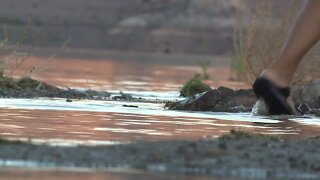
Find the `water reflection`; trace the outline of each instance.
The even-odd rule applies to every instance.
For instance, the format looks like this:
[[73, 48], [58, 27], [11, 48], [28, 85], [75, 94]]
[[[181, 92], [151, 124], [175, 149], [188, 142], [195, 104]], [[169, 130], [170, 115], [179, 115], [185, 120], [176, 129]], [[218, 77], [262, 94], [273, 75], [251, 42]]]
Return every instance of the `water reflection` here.
[[[27, 110], [12, 109], [4, 108], [0, 109], [0, 137], [25, 140], [27, 141], [31, 139], [34, 143], [47, 143], [55, 145], [72, 145], [83, 144], [92, 145], [122, 143], [137, 141], [176, 140], [194, 140], [204, 138], [212, 138], [217, 137], [233, 129], [257, 133], [278, 135], [284, 138], [306, 138], [316, 136], [320, 134], [320, 126], [304, 124], [290, 120], [276, 120], [254, 117], [249, 114], [234, 114], [212, 113], [207, 112], [201, 113], [170, 111], [160, 109], [157, 104], [154, 108], [147, 106], [149, 109], [140, 108], [131, 110], [131, 112], [136, 111], [136, 113], [131, 113], [127, 109], [119, 107], [113, 104], [115, 111], [108, 109], [107, 105], [105, 111], [83, 111], [83, 109], [77, 110], [57, 110], [44, 109], [40, 110], [34, 109]], [[91, 102], [86, 106], [92, 106]]]
[[[304, 138], [319, 135], [320, 123], [318, 118], [310, 117], [297, 118], [287, 117], [291, 120], [282, 120], [275, 117], [254, 117], [249, 114], [236, 114], [222, 113], [169, 111], [162, 108], [164, 104], [154, 103], [95, 101], [75, 101], [68, 103], [60, 99], [35, 99], [31, 100], [19, 99], [0, 99], [0, 136], [11, 138], [30, 138], [38, 142], [48, 142], [54, 144], [111, 144], [115, 142], [127, 142], [145, 140], [168, 140], [209, 138], [218, 136], [232, 129], [236, 129], [268, 134], [275, 134], [287, 138]], [[201, 71], [200, 67], [195, 67], [198, 57], [153, 55], [138, 55], [130, 53], [123, 53], [117, 54], [113, 52], [90, 52], [73, 50], [65, 58], [55, 58], [47, 60], [42, 57], [30, 57], [18, 67], [13, 63], [6, 73], [13, 76], [30, 75], [35, 78], [57, 86], [89, 89], [106, 90], [113, 93], [123, 90], [132, 94], [137, 97], [153, 99], [173, 99], [178, 97], [178, 89], [185, 81], [190, 79], [194, 74]], [[242, 83], [229, 81], [230, 74], [228, 57], [213, 57], [208, 59], [214, 64], [208, 70], [211, 80], [207, 82], [213, 87], [224, 85], [235, 89], [249, 87]], [[139, 108], [122, 107], [123, 105], [133, 105]], [[94, 60], [93, 56], [100, 56]]]
[[[12, 63], [13, 68], [7, 70], [6, 74], [13, 76], [23, 76], [28, 75], [39, 80], [44, 81], [50, 84], [63, 87], [82, 88], [91, 88], [97, 90], [109, 90], [143, 91], [177, 91], [183, 83], [190, 79], [195, 73], [201, 73], [201, 69], [195, 65], [190, 66], [158, 64], [162, 62], [155, 62], [153, 57], [151, 57], [144, 62], [137, 62], [128, 60], [124, 61], [119, 61], [108, 59], [101, 60], [91, 59], [79, 59], [65, 58], [55, 59], [42, 66], [46, 62], [45, 58], [37, 57], [31, 57], [16, 69]], [[213, 87], [217, 87], [222, 85], [234, 88], [244, 88], [249, 87], [243, 83], [229, 81], [230, 73], [229, 67], [213, 66], [208, 70], [211, 80], [206, 82]], [[29, 73], [32, 68], [36, 66], [36, 70]], [[212, 61], [222, 61], [219, 58]]]
[[131, 180], [140, 179], [147, 180], [151, 179], [156, 180], [208, 180], [212, 178], [204, 176], [182, 175], [174, 175], [158, 173], [153, 173], [141, 171], [133, 170], [126, 169], [125, 171], [116, 169], [100, 170], [78, 169], [40, 169], [34, 170], [36, 169], [22, 169], [16, 168], [12, 169], [8, 168], [1, 168], [0, 171], [1, 176], [0, 179], [13, 179], [17, 180], [21, 179], [26, 180], [48, 180], [57, 179], [80, 180], [86, 180], [90, 179], [99, 180], [106, 180], [104, 179], [113, 180], [125, 180], [123, 179]]
[[[249, 114], [231, 114], [225, 113], [169, 111], [162, 108], [163, 104], [150, 103], [95, 101], [75, 101], [68, 103], [60, 99], [0, 99], [0, 138], [17, 139], [24, 141], [30, 141], [34, 143], [64, 146], [87, 145], [108, 145], [141, 141], [176, 140], [196, 140], [206, 138], [215, 138], [234, 129], [257, 133], [271, 134], [287, 138], [301, 139], [320, 135], [320, 122], [319, 118], [310, 117], [296, 118], [289, 117], [290, 121], [271, 117], [254, 117]], [[12, 76], [22, 76], [27, 75], [56, 86], [86, 89], [105, 90], [113, 93], [121, 91], [128, 91], [136, 97], [146, 97], [150, 99], [170, 99], [177, 98], [179, 87], [196, 73], [202, 72], [200, 68], [193, 66], [197, 63], [188, 66], [160, 62], [170, 60], [163, 57], [148, 56], [138, 57], [138, 61], [130, 61], [134, 59], [131, 55], [123, 60], [117, 60], [105, 58], [100, 60], [88, 58], [84, 59], [66, 57], [47, 61], [41, 57], [31, 57], [17, 68], [15, 64], [8, 65], [12, 67], [6, 73]], [[203, 180], [209, 178], [203, 177], [190, 177], [175, 175], [154, 174], [143, 172], [132, 172], [128, 170], [119, 172], [87, 171], [68, 171], [40, 169], [31, 170], [0, 168], [1, 179], [86, 179], [196, 179]], [[223, 65], [210, 66], [209, 73], [211, 80], [206, 82], [213, 87], [226, 86], [236, 89], [249, 87], [242, 83], [229, 81], [230, 70], [227, 63], [221, 59], [212, 60], [213, 64], [223, 61]], [[173, 60], [183, 62], [187, 57], [179, 57]], [[123, 107], [124, 104], [137, 106], [140, 108], [131, 108]]]
[[[281, 137], [288, 139], [293, 138], [297, 138], [301, 139], [319, 136], [320, 134], [320, 128], [319, 124], [320, 120], [319, 118], [313, 118], [313, 120], [314, 124], [312, 125], [305, 124], [301, 124], [301, 121], [295, 121], [295, 119], [285, 120], [278, 122], [280, 123], [272, 124], [257, 124], [260, 125], [264, 125], [273, 129], [267, 133], [265, 134], [281, 134]], [[307, 117], [303, 118], [306, 119], [310, 119]]]

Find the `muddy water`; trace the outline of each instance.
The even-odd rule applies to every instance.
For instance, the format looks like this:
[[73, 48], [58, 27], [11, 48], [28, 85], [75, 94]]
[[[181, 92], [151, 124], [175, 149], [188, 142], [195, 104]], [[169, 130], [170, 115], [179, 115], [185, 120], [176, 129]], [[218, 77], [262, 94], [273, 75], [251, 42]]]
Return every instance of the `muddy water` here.
[[150, 180], [148, 179], [161, 180], [208, 180], [212, 178], [203, 176], [179, 175], [175, 175], [156, 173], [151, 173], [147, 172], [139, 171], [126, 170], [126, 171], [114, 169], [110, 169], [106, 171], [101, 170], [81, 169], [63, 169], [65, 170], [59, 169], [19, 169], [5, 168], [0, 170], [0, 180], [6, 180], [11, 179], [20, 180], [49, 180], [56, 179], [79, 180], [86, 180], [90, 179], [95, 180], [126, 180], [139, 179], [143, 179]]
[[[80, 100], [66, 103], [65, 99], [36, 99], [32, 100], [22, 99], [1, 99], [0, 106], [0, 136], [9, 138], [32, 141], [36, 143], [48, 143], [62, 145], [86, 144], [91, 145], [103, 144], [126, 143], [135, 141], [172, 140], [192, 140], [204, 138], [215, 138], [233, 129], [242, 130], [251, 132], [278, 135], [284, 138], [307, 138], [319, 134], [320, 119], [313, 117], [257, 117], [253, 116], [249, 113], [238, 113], [188, 112], [166, 110], [162, 108], [163, 104], [157, 103], [147, 103], [103, 101], [90, 101]], [[130, 105], [136, 107], [125, 107], [122, 105]]]
[[[210, 80], [206, 82], [213, 87], [217, 87], [222, 85], [237, 89], [249, 87], [243, 83], [229, 81], [231, 72], [229, 68], [230, 58], [226, 57], [207, 57], [189, 56], [138, 54], [120, 52], [114, 53], [106, 53], [102, 54], [103, 58], [94, 59], [86, 56], [89, 53], [81, 54], [71, 51], [65, 58], [31, 57], [24, 59], [18, 59], [7, 64], [7, 69], [6, 74], [19, 77], [27, 75], [54, 85], [64, 87], [93, 89], [102, 90], [147, 91], [158, 92], [177, 91], [181, 85], [194, 76], [195, 73], [203, 73], [198, 62], [210, 61], [211, 63], [208, 69]], [[102, 52], [96, 52], [97, 55]], [[118, 58], [117, 54], [121, 54]]]
[[[248, 113], [231, 114], [227, 113], [170, 111], [163, 109], [163, 103], [144, 103], [117, 101], [98, 101], [76, 100], [67, 103], [64, 99], [55, 99], [41, 98], [39, 99], [0, 99], [0, 137], [55, 145], [93, 145], [127, 143], [139, 141], [178, 140], [191, 140], [207, 138], [215, 138], [233, 129], [242, 130], [252, 132], [277, 135], [286, 138], [302, 139], [320, 135], [320, 119], [312, 116], [296, 117], [255, 117]], [[10, 65], [12, 67], [6, 73], [13, 76], [29, 75], [35, 78], [57, 86], [85, 89], [107, 90], [115, 95], [120, 91], [133, 94], [137, 97], [142, 97], [148, 99], [161, 99], [170, 100], [179, 99], [177, 91], [183, 82], [191, 78], [194, 73], [201, 72], [200, 68], [189, 62], [184, 64], [182, 59], [178, 59], [181, 64], [172, 63], [168, 60], [164, 63], [156, 61], [160, 57], [144, 56], [143, 61], [137, 60], [130, 61], [130, 56], [117, 59], [92, 59], [70, 58], [55, 58], [31, 57], [24, 61], [18, 61]], [[213, 64], [209, 69], [211, 80], [207, 81], [213, 88], [222, 85], [237, 89], [249, 87], [242, 83], [229, 81], [230, 73], [227, 63], [217, 63], [223, 60], [218, 58], [212, 60]], [[26, 172], [15, 169], [18, 174], [29, 173], [41, 177], [41, 171]], [[68, 176], [75, 177], [72, 172], [57, 172]], [[106, 175], [102, 173], [101, 177], [111, 177], [115, 174]], [[124, 177], [115, 177], [121, 179], [126, 179], [124, 173], [120, 173]], [[59, 177], [59, 175], [52, 173], [52, 177]], [[135, 107], [127, 107], [123, 105], [131, 105]], [[91, 178], [91, 174], [88, 172], [87, 176]], [[18, 179], [21, 176], [12, 176]], [[11, 177], [10, 172], [6, 177]], [[93, 176], [99, 179], [100, 176]]]

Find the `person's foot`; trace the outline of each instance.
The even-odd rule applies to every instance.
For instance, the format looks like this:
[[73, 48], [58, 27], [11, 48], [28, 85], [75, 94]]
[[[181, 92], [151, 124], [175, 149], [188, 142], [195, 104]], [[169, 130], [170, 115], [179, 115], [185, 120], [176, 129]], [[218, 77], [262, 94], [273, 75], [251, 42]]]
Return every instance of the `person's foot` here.
[[292, 108], [290, 106], [287, 102], [287, 98], [288, 98], [290, 94], [290, 90], [287, 86], [287, 88], [281, 88], [279, 87], [269, 80], [263, 77], [258, 77], [253, 84], [253, 90], [256, 95], [258, 99], [263, 99], [267, 106], [270, 115], [291, 114], [293, 114]]
[[255, 83], [253, 84], [253, 88], [258, 98], [262, 98], [266, 101], [269, 108], [269, 113], [272, 114], [290, 114], [301, 115], [301, 113], [297, 111], [291, 97], [289, 97], [290, 93], [290, 89], [289, 88], [290, 82], [287, 80], [283, 78], [275, 72], [272, 70], [268, 69], [262, 72], [260, 76], [260, 77], [256, 79]]

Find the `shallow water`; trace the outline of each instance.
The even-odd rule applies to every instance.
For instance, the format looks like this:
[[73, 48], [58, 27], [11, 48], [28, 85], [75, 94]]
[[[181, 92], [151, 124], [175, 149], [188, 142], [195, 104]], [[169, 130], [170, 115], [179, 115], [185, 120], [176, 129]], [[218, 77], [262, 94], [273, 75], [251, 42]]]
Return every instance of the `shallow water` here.
[[[164, 104], [159, 102], [166, 100], [179, 100], [178, 88], [197, 72], [201, 72], [200, 68], [195, 65], [196, 60], [183, 64], [183, 58], [173, 57], [182, 64], [170, 63], [170, 58], [162, 56], [159, 58], [166, 60], [166, 63], [156, 62], [159, 57], [145, 56], [134, 56], [130, 54], [119, 59], [110, 59], [107, 54], [103, 54], [109, 58], [96, 60], [92, 59], [66, 58], [60, 58], [48, 59], [40, 57], [32, 57], [20, 65], [5, 73], [9, 75], [16, 76], [30, 75], [35, 78], [57, 86], [81, 89], [87, 89], [106, 90], [116, 96], [121, 90], [136, 97], [141, 97], [158, 103], [138, 102], [73, 100], [73, 102], [68, 102], [64, 99], [41, 98], [35, 99], [0, 99], [0, 138], [27, 141], [39, 144], [45, 143], [50, 145], [69, 146], [80, 145], [104, 145], [142, 141], [175, 140], [194, 140], [206, 138], [215, 138], [234, 129], [257, 133], [270, 134], [290, 139], [303, 139], [320, 135], [320, 119], [313, 116], [296, 117], [292, 116], [273, 117], [253, 116], [249, 113], [225, 113], [203, 112], [173, 111], [164, 109]], [[56, 171], [44, 172], [38, 169], [29, 171], [18, 169], [0, 169], [0, 174], [6, 173], [4, 177], [18, 179], [24, 178], [35, 179], [42, 179], [44, 174], [50, 173], [49, 178], [60, 177], [71, 179], [86, 177], [94, 179], [130, 179], [133, 173], [123, 172], [118, 173], [90, 172], [85, 173], [62, 171]], [[227, 63], [219, 63], [221, 59], [212, 60], [213, 64], [209, 69], [211, 80], [207, 81], [213, 88], [223, 85], [236, 89], [249, 87], [242, 83], [228, 81], [230, 73]], [[168, 178], [177, 179], [186, 177], [163, 175], [164, 179]], [[136, 177], [152, 177], [156, 175], [142, 173]], [[127, 107], [123, 105], [131, 105], [137, 107]], [[127, 59], [139, 59], [131, 61]]]
[[[271, 117], [260, 117], [254, 116], [249, 113], [229, 113], [174, 111], [164, 109], [162, 103], [125, 102], [123, 101], [100, 101], [78, 100], [71, 102], [66, 102], [65, 99], [51, 99], [44, 98], [40, 99], [0, 99], [0, 136], [4, 137], [29, 141], [29, 139], [36, 143], [47, 143], [55, 145], [70, 145], [85, 144], [92, 145], [122, 143], [126, 143], [135, 141], [174, 140], [192, 140], [204, 138], [212, 138], [217, 137], [234, 129], [258, 133], [278, 135], [284, 138], [307, 138], [319, 135], [320, 123], [320, 119], [312, 116], [297, 117], [293, 116]], [[122, 105], [132, 105], [137, 107], [126, 107]]]
[[137, 53], [113, 52], [94, 52], [97, 54], [102, 53], [103, 58], [93, 58], [87, 57], [82, 53], [73, 50], [66, 53], [65, 57], [61, 58], [51, 58], [34, 56], [10, 62], [7, 69], [6, 74], [10, 76], [14, 76], [18, 77], [27, 75], [39, 80], [44, 81], [50, 84], [62, 87], [80, 88], [100, 90], [133, 91], [160, 92], [177, 91], [181, 85], [191, 78], [197, 73], [203, 73], [198, 62], [206, 61], [210, 61], [211, 65], [207, 68], [211, 80], [205, 81], [213, 87], [217, 87], [222, 85], [234, 88], [245, 88], [249, 86], [239, 82], [230, 81], [230, 73], [229, 64], [231, 58], [216, 56], [218, 57], [171, 55], [164, 55]]
[[70, 169], [72, 168], [66, 169], [36, 169], [4, 168], [0, 170], [0, 180], [4, 179], [5, 180], [11, 179], [20, 180], [48, 180], [57, 179], [80, 180], [86, 180], [90, 179], [95, 180], [106, 180], [104, 179], [113, 180], [118, 180], [144, 179], [149, 180], [147, 179], [162, 180], [208, 180], [212, 178], [204, 176], [179, 175], [175, 175], [158, 173], [153, 173], [141, 171], [135, 171], [127, 169], [128, 170], [118, 169], [97, 170], [87, 169]]

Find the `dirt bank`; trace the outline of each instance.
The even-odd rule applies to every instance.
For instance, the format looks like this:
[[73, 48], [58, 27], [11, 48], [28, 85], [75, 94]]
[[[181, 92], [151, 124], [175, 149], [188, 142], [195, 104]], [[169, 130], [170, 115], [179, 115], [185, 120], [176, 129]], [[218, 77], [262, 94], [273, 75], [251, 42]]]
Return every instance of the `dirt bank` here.
[[110, 96], [109, 92], [102, 91], [98, 92], [93, 90], [81, 91], [73, 89], [62, 89], [34, 79], [27, 77], [16, 79], [8, 77], [0, 77], [0, 98], [27, 98], [48, 97], [52, 97], [72, 99], [100, 99], [105, 98]]
[[129, 144], [106, 146], [101, 146], [57, 147], [45, 145], [34, 145], [26, 143], [2, 141], [0, 143], [0, 156], [3, 165], [12, 160], [34, 161], [39, 163], [39, 165], [45, 165], [69, 167], [80, 167], [101, 168], [118, 167], [140, 169], [150, 171], [185, 174], [191, 174], [208, 175], [216, 177], [258, 178], [267, 179], [279, 178], [302, 179], [320, 179], [320, 141], [319, 137], [300, 141], [284, 140], [269, 136], [255, 135], [237, 131], [232, 132], [217, 139], [204, 139], [197, 141], [184, 141], [140, 142]]

